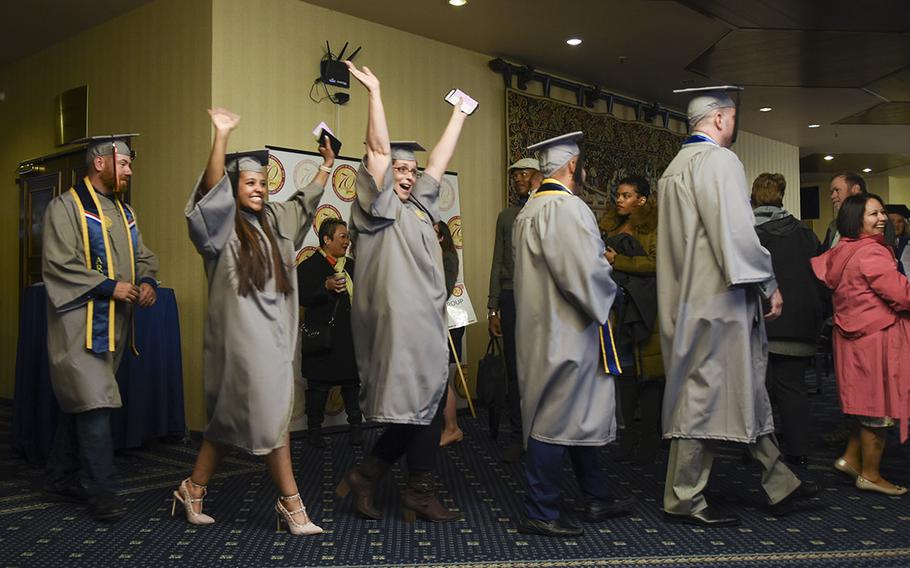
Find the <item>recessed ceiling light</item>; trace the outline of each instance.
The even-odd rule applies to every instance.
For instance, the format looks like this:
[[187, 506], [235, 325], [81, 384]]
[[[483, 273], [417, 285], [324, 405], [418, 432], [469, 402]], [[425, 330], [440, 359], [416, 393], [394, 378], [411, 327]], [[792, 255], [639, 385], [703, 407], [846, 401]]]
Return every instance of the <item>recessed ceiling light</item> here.
[[761, 112], [768, 112], [772, 110], [772, 107], [762, 107], [758, 110]]
[[827, 161], [830, 161], [834, 159], [834, 156], [832, 155], [825, 155], [823, 159]]
[[582, 39], [575, 37], [573, 37], [566, 40], [566, 43], [571, 46], [577, 46], [581, 44], [582, 43]]
[[808, 125], [808, 128], [819, 128], [820, 126], [820, 124], [813, 123]]
[[467, 3], [467, 0], [447, 0], [450, 5], [458, 7], [463, 6]]
[[864, 173], [868, 173], [872, 172], [872, 169], [867, 167], [862, 170]]

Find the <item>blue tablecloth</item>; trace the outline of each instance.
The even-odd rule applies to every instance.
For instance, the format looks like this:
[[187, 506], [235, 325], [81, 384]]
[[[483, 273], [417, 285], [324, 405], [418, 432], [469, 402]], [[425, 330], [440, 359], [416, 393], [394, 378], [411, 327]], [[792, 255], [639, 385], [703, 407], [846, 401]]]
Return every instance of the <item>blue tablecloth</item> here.
[[[129, 352], [124, 355], [117, 377], [123, 405], [112, 413], [112, 427], [115, 449], [138, 447], [146, 440], [158, 437], [183, 435], [186, 429], [184, 412], [182, 366], [178, 312], [174, 290], [167, 288], [158, 288], [156, 304], [149, 308], [135, 310], [136, 342], [141, 354], [138, 358]], [[36, 285], [23, 290], [21, 301], [14, 398], [12, 449], [32, 463], [43, 463], [53, 441], [59, 410], [50, 382], [47, 347], [46, 292], [43, 285]]]

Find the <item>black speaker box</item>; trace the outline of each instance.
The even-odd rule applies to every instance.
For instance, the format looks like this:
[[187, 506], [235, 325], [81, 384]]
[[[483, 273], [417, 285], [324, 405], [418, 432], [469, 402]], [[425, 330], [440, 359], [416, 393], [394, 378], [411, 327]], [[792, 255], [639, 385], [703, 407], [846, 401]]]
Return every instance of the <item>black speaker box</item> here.
[[349, 88], [350, 84], [350, 73], [346, 65], [340, 60], [322, 60], [320, 64], [321, 79], [323, 83], [334, 86], [344, 88]]
[[818, 219], [820, 215], [819, 190], [818, 186], [800, 187], [800, 220], [807, 220]]

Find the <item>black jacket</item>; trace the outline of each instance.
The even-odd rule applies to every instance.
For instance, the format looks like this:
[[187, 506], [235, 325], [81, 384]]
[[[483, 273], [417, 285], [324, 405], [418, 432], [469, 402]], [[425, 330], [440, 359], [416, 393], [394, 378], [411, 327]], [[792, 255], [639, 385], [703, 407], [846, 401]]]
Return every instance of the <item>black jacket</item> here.
[[[317, 252], [299, 265], [297, 269], [300, 306], [305, 308], [304, 320], [308, 326], [323, 325], [331, 319], [333, 308], [335, 312], [334, 326], [331, 331], [332, 349], [324, 353], [304, 356], [302, 360], [302, 374], [308, 381], [334, 385], [358, 384], [359, 380], [354, 351], [351, 324], [351, 303], [347, 293], [336, 294], [325, 289], [325, 279], [334, 274], [334, 269], [325, 258]], [[354, 261], [348, 258], [345, 269], [350, 276], [354, 274]]]
[[756, 226], [756, 230], [762, 245], [770, 252], [774, 271], [784, 302], [782, 315], [777, 319], [766, 324], [768, 339], [804, 341], [814, 343], [817, 339], [823, 317], [823, 302], [824, 292], [820, 283], [815, 277], [810, 266], [810, 259], [821, 252], [821, 246], [813, 231], [803, 225], [792, 215]]

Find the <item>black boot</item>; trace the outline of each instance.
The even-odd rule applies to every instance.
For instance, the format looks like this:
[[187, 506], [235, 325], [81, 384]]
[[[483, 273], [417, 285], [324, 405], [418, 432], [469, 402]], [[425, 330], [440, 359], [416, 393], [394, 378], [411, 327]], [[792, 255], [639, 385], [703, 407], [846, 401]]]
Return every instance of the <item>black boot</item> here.
[[349, 492], [353, 492], [355, 497], [355, 508], [360, 514], [369, 519], [378, 520], [382, 519], [382, 512], [375, 508], [373, 501], [378, 483], [392, 465], [374, 456], [370, 456], [364, 463], [347, 472], [336, 489], [336, 494], [341, 497], [345, 497]]
[[327, 444], [326, 438], [322, 435], [321, 427], [312, 427], [307, 429], [307, 442], [311, 447], [318, 448], [325, 448]]
[[126, 508], [124, 502], [116, 493], [108, 491], [102, 491], [90, 497], [88, 502], [90, 515], [96, 520], [106, 522], [115, 522], [124, 516], [126, 512]]
[[362, 432], [361, 425], [358, 423], [350, 425], [349, 438], [349, 444], [353, 446], [358, 446], [362, 444]]
[[417, 473], [410, 473], [406, 490], [401, 498], [405, 509], [405, 522], [412, 522], [419, 518], [429, 521], [452, 521], [460, 518], [461, 514], [447, 509], [439, 502], [435, 495], [435, 484], [432, 472], [421, 472]]

